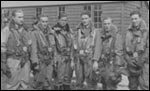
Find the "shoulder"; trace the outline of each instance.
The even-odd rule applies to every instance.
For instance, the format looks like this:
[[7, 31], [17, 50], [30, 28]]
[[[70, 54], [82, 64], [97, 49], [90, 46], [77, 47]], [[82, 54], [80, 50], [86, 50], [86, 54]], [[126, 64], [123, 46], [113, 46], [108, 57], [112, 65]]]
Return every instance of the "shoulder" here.
[[118, 32], [118, 29], [116, 25], [112, 24], [111, 29], [113, 32]]
[[148, 27], [145, 21], [142, 19], [140, 22], [140, 28], [144, 33], [144, 31], [148, 31]]
[[10, 34], [10, 31], [9, 26], [4, 27], [1, 31], [1, 35], [5, 34], [3, 35], [7, 34]]

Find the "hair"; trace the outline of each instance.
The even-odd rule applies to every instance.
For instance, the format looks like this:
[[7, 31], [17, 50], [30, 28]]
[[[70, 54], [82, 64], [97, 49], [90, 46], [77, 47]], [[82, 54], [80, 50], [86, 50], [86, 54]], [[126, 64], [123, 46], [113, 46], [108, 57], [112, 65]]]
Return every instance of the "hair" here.
[[111, 20], [111, 22], [113, 22], [112, 18], [108, 17], [106, 17], [103, 19], [103, 23], [105, 20]]
[[18, 10], [16, 10], [12, 11], [12, 16], [15, 17], [16, 15], [16, 13], [22, 13], [24, 12], [20, 9]]
[[67, 17], [67, 14], [65, 13], [60, 13], [58, 17], [58, 19], [61, 19], [63, 17]]
[[81, 13], [81, 17], [83, 15], [89, 15], [87, 16], [91, 17], [91, 13], [88, 11], [84, 11]]
[[139, 15], [140, 18], [142, 16], [140, 11], [135, 10], [137, 11], [133, 11], [130, 13], [130, 17], [131, 16], [136, 14]]
[[48, 19], [48, 16], [43, 14], [41, 15], [38, 17], [36, 17], [40, 19], [42, 17], [47, 17]]

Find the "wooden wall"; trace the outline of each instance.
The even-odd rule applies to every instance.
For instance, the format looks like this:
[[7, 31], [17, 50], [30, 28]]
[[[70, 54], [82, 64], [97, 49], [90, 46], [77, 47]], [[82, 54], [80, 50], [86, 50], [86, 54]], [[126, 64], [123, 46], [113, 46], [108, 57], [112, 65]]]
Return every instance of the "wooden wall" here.
[[141, 5], [141, 1], [131, 1], [124, 4], [124, 16], [123, 21], [124, 19], [124, 27], [123, 25], [124, 29], [128, 27], [131, 21], [130, 18], [130, 13], [135, 10], [139, 10], [138, 9], [137, 7], [141, 7], [140, 9], [142, 16], [142, 17], [146, 22], [147, 24], [149, 20], [148, 19], [148, 15], [147, 17], [148, 14], [147, 9], [143, 1], [142, 2], [142, 6]]
[[102, 19], [105, 17], [111, 17], [113, 21], [113, 23], [117, 26], [120, 31], [121, 29], [120, 30], [121, 26], [120, 28], [121, 24], [121, 20], [122, 12], [121, 6], [122, 8], [122, 3], [111, 3], [107, 4], [102, 4], [102, 13], [103, 11], [102, 15]]
[[56, 24], [58, 15], [57, 14], [58, 10], [57, 12], [58, 7], [43, 7], [42, 9], [42, 13], [48, 16], [49, 18], [49, 22], [51, 26], [55, 26], [53, 25]]
[[[140, 2], [142, 1], [126, 1], [124, 4], [123, 2], [117, 3], [96, 3], [102, 5], [102, 20], [105, 17], [111, 17], [113, 20], [115, 25], [117, 25], [120, 31], [122, 31], [126, 30], [130, 23], [130, 15], [129, 17], [130, 12], [136, 9], [138, 8], [136, 7], [140, 7], [141, 3]], [[83, 6], [87, 4], [81, 4], [79, 5], [66, 5], [65, 8], [65, 12], [67, 13], [68, 17], [68, 21], [70, 25], [70, 27], [74, 29], [78, 24], [81, 20], [80, 15], [83, 10]], [[48, 15], [49, 17], [49, 21], [51, 26], [54, 26], [52, 25], [56, 24], [58, 15], [58, 7], [60, 6], [48, 6], [46, 7], [42, 6], [42, 13]], [[33, 18], [36, 14], [36, 8], [38, 7], [29, 7], [25, 8], [20, 8], [23, 9], [25, 15], [25, 19], [24, 19], [26, 23], [27, 23], [30, 27], [33, 21]], [[147, 14], [148, 15], [147, 9], [143, 1], [142, 7], [141, 9], [144, 20], [146, 20], [146, 22], [149, 22], [148, 18]], [[92, 9], [92, 16], [94, 15], [94, 5], [96, 4], [91, 4]], [[11, 9], [9, 10], [12, 10], [17, 9], [15, 8]], [[92, 18], [92, 20], [94, 20], [93, 17]]]

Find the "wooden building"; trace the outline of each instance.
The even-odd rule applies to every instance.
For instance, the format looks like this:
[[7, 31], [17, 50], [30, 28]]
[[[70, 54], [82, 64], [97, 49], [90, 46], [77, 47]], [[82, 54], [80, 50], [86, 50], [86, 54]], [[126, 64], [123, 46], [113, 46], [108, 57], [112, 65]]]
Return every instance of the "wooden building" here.
[[142, 13], [143, 18], [147, 23], [149, 22], [148, 15], [149, 6], [146, 5], [145, 1], [1, 1], [1, 9], [3, 10], [7, 10], [10, 12], [15, 9], [21, 9], [24, 11], [25, 17], [25, 22], [30, 26], [32, 23], [34, 15], [35, 16], [37, 16], [41, 14], [45, 14], [49, 16], [49, 22], [52, 27], [57, 21], [57, 18], [60, 12], [64, 12], [67, 13], [68, 17], [68, 21], [72, 29], [73, 27], [73, 30], [76, 26], [81, 20], [80, 15], [82, 11], [87, 10], [91, 12], [92, 17], [92, 21], [93, 21], [96, 28], [101, 28], [102, 24], [102, 19], [105, 17], [110, 17], [114, 20], [113, 21], [118, 27], [121, 31], [126, 30], [126, 29], [130, 23], [130, 19], [129, 15], [131, 11], [136, 10], [140, 10]]

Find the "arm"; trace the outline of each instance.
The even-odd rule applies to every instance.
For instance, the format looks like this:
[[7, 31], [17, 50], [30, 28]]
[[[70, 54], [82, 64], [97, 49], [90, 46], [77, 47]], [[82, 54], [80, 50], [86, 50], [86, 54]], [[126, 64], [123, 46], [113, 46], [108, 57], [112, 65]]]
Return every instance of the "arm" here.
[[32, 42], [31, 49], [31, 59], [32, 63], [39, 63], [39, 62], [37, 54], [37, 49], [38, 51], [37, 46], [37, 40], [35, 35], [35, 31], [31, 32], [31, 38]]
[[94, 60], [98, 61], [101, 55], [102, 51], [102, 42], [101, 35], [99, 30], [96, 30], [95, 41], [94, 55], [93, 58]]
[[6, 50], [6, 46], [9, 36], [10, 32], [8, 27], [4, 27], [6, 28], [2, 29], [1, 34], [1, 52], [5, 53], [7, 49]]
[[116, 60], [117, 64], [121, 65], [123, 60], [123, 39], [121, 35], [121, 34], [118, 33], [116, 37], [115, 48], [114, 53], [115, 51], [116, 56]]

